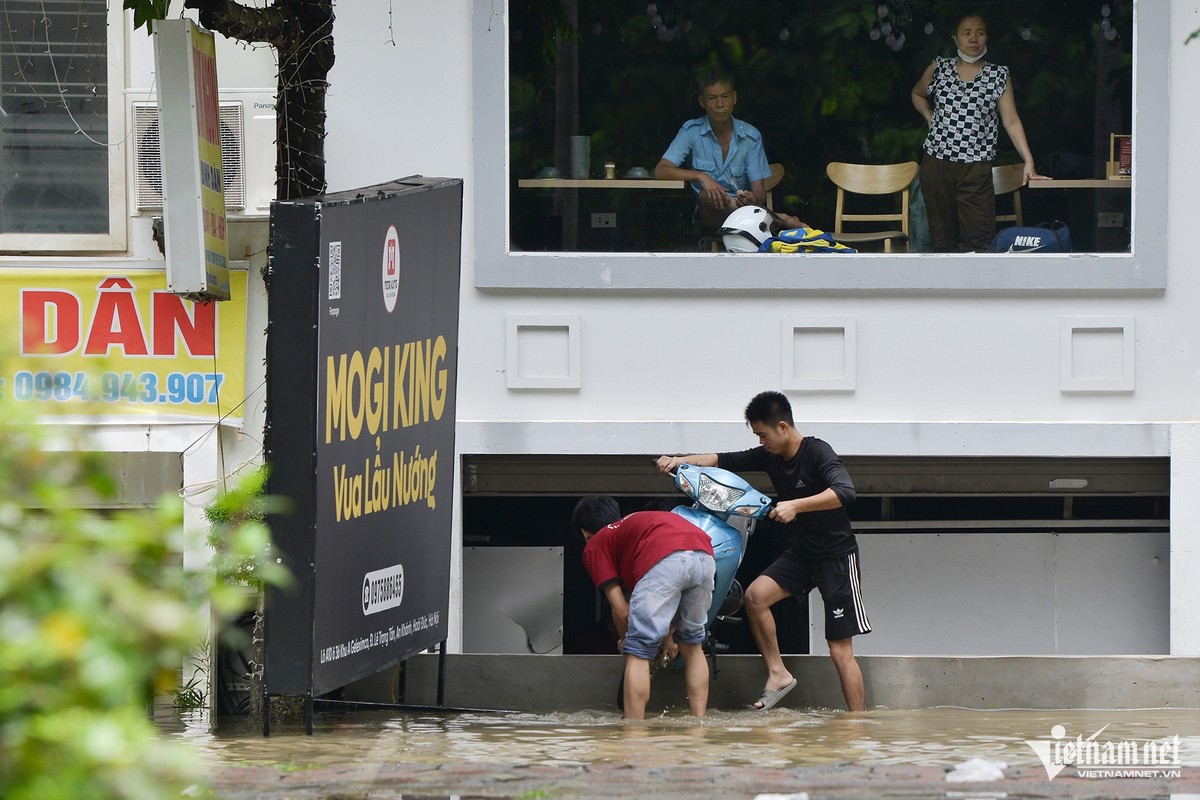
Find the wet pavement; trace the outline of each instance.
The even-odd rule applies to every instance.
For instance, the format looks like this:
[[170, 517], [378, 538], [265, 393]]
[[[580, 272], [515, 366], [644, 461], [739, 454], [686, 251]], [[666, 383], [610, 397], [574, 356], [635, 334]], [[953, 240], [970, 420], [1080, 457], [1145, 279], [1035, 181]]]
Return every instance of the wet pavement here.
[[[768, 712], [714, 711], [702, 723], [675, 709], [642, 723], [627, 723], [611, 710], [547, 714], [337, 710], [317, 712], [312, 736], [305, 735], [303, 724], [276, 725], [267, 739], [242, 720], [225, 721], [214, 733], [200, 712], [157, 714], [164, 734], [184, 740], [198, 753], [218, 796], [234, 800], [346, 800], [350, 798], [521, 798], [753, 798], [773, 795], [818, 798], [1165, 798], [1200, 800], [1200, 711], [1175, 709], [1061, 711], [940, 708], [911, 711], [877, 709], [861, 714], [776, 708]], [[1085, 777], [1089, 769], [1119, 770], [1137, 777]], [[1086, 753], [1064, 767], [1064, 754]], [[1049, 770], [1035, 748], [1048, 755]]]

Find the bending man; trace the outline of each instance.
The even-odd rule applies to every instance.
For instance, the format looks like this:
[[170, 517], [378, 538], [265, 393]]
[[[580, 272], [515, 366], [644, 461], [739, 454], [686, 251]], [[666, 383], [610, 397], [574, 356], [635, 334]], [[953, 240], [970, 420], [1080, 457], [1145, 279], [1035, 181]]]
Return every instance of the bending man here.
[[[710, 536], [680, 516], [666, 511], [639, 511], [622, 518], [617, 502], [611, 497], [594, 495], [582, 498], [573, 510], [572, 525], [586, 540], [582, 558], [591, 578], [609, 601], [618, 638], [618, 649], [625, 654], [624, 689], [624, 716], [631, 719], [643, 719], [650, 692], [650, 665], [662, 644], [669, 653], [676, 643], [684, 661], [684, 677], [691, 714], [701, 718], [706, 712], [709, 688], [709, 666], [702, 649], [714, 585], [716, 565]], [[673, 628], [673, 642], [664, 642]], [[627, 602], [625, 592], [631, 592]]]

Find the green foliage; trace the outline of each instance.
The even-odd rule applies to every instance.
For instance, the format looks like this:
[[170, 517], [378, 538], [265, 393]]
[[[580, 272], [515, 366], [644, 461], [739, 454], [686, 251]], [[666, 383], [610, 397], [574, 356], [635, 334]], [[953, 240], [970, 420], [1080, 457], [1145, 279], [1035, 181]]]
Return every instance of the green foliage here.
[[170, 5], [170, 0], [124, 0], [122, 8], [126, 10], [132, 10], [135, 30], [145, 25], [148, 33], [153, 33], [153, 21], [165, 19]]
[[[156, 695], [175, 692], [176, 702], [201, 699], [198, 674], [179, 691], [180, 669], [194, 642], [201, 640], [208, 625], [199, 599], [209, 597], [218, 616], [242, 608], [243, 602], [214, 571], [185, 572], [180, 561], [185, 544], [180, 500], [170, 495], [157, 507], [101, 512], [92, 508], [113, 504], [117, 489], [102, 457], [84, 452], [76, 441], [44, 441], [63, 430], [22, 418], [22, 410], [7, 404], [0, 435], [0, 567], [0, 797], [10, 800], [159, 800], [176, 795], [195, 782], [195, 765], [181, 745], [159, 737], [146, 711]], [[262, 523], [240, 524], [261, 502], [223, 502], [226, 556], [236, 561], [270, 552]], [[274, 581], [278, 570], [259, 568], [254, 572]]]
[[208, 676], [208, 649], [206, 640], [202, 642], [194, 647], [189, 657], [189, 663], [192, 668], [192, 674], [184, 683], [176, 687], [173, 693], [174, 697], [173, 706], [177, 708], [188, 709], [201, 709], [207, 706], [207, 694], [204, 689]]
[[265, 488], [269, 472], [267, 466], [259, 466], [249, 473], [217, 500], [205, 508], [205, 516], [211, 525], [207, 540], [214, 553], [212, 563], [217, 581], [213, 588], [216, 604], [233, 612], [239, 611], [241, 593], [237, 587], [263, 588], [267, 584], [284, 585], [289, 577], [273, 550], [269, 531], [264, 521], [267, 513], [284, 510], [281, 499], [265, 496]]
[[145, 711], [156, 691], [168, 691], [175, 685], [188, 645], [200, 636], [202, 622], [189, 599], [202, 590], [201, 577], [185, 575], [178, 560], [183, 546], [180, 503], [113, 514], [88, 510], [90, 501], [112, 498], [114, 485], [98, 458], [65, 450], [49, 451], [40, 440], [43, 427], [27, 420], [22, 425], [10, 405], [0, 430], [0, 479], [5, 487], [0, 509], [0, 795], [8, 800], [49, 800], [53, 798], [140, 798], [155, 800], [175, 794], [192, 781], [189, 762], [179, 750], [158, 739]]

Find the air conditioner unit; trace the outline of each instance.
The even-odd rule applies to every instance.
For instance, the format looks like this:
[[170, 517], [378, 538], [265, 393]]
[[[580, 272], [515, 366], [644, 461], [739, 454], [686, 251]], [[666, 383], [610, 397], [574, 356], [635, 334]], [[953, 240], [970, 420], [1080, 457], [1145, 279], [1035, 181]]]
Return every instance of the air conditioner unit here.
[[[135, 162], [135, 203], [139, 211], [161, 210], [163, 206], [158, 107], [156, 103], [132, 103]], [[222, 180], [227, 211], [245, 209], [245, 151], [243, 131], [243, 104], [239, 101], [219, 103], [220, 132], [222, 155]]]

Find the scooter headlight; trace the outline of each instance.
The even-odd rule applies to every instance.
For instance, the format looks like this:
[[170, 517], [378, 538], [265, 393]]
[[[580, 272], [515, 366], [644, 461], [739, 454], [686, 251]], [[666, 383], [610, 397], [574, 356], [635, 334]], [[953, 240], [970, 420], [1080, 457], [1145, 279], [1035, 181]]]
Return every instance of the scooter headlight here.
[[719, 512], [726, 512], [740, 499], [747, 493], [743, 490], [719, 483], [704, 473], [700, 475], [698, 500], [702, 505], [711, 510]]

